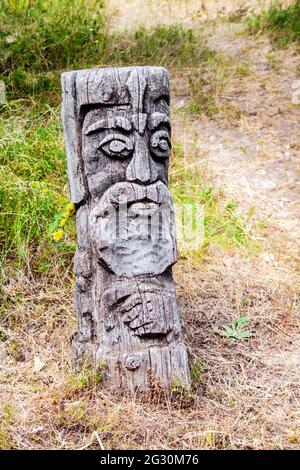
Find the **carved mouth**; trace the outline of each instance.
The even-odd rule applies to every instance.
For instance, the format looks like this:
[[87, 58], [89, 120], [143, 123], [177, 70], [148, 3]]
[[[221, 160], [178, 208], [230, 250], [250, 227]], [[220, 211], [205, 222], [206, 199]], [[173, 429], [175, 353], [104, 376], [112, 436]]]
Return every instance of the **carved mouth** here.
[[130, 207], [130, 214], [134, 214], [140, 216], [150, 216], [154, 214], [159, 209], [159, 205], [153, 202], [143, 201], [139, 202], [137, 202], [132, 204]]
[[92, 217], [107, 217], [112, 212], [122, 206], [128, 207], [133, 215], [138, 215], [151, 216], [159, 209], [160, 205], [171, 205], [171, 197], [167, 187], [160, 181], [153, 184], [145, 186], [133, 183], [125, 182], [117, 183], [106, 191], [97, 207], [93, 210]]
[[133, 183], [125, 182], [117, 183], [113, 186], [102, 196], [101, 201], [103, 205], [103, 203], [115, 205], [119, 205], [125, 203], [129, 204], [133, 203], [142, 202], [152, 202], [157, 204], [169, 202], [170, 198], [169, 192], [166, 186], [160, 181], [155, 183], [150, 185], [142, 185]]

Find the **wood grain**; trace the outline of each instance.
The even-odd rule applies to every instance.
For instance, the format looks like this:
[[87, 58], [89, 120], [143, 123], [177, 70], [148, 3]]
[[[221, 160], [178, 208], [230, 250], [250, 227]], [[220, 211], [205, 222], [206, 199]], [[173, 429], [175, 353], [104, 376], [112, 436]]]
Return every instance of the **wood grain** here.
[[104, 384], [108, 387], [132, 391], [147, 390], [153, 381], [168, 389], [174, 384], [189, 385], [189, 373], [186, 349], [183, 343], [171, 266], [177, 261], [174, 212], [171, 196], [167, 188], [168, 176], [168, 161], [171, 145], [168, 72], [162, 67], [126, 67], [84, 70], [64, 73], [62, 77], [63, 102], [62, 115], [68, 164], [70, 196], [77, 208], [76, 217], [78, 247], [74, 261], [74, 271], [76, 279], [76, 307], [78, 315], [78, 331], [72, 338], [75, 368], [79, 369], [85, 357], [96, 367], [105, 362]]

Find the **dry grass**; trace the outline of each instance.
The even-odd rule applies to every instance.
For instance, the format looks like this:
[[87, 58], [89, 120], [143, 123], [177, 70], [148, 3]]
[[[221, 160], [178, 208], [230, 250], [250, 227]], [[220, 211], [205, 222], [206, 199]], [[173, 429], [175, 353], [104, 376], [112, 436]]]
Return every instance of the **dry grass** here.
[[[27, 279], [20, 273], [16, 273], [17, 281], [6, 285], [6, 295], [23, 298], [8, 310], [10, 327], [6, 343], [8, 357], [2, 362], [1, 381], [2, 424], [0, 439], [4, 448], [48, 448], [77, 449], [89, 444], [95, 430], [106, 449], [152, 448], [165, 449], [212, 448], [298, 448], [299, 431], [299, 372], [296, 367], [299, 362], [296, 339], [299, 335], [299, 294], [294, 289], [295, 279], [288, 270], [273, 269], [258, 257], [245, 258], [236, 253], [227, 254], [215, 249], [210, 252], [206, 262], [194, 268], [185, 260], [180, 261], [175, 273], [179, 301], [194, 380], [194, 398], [189, 400], [164, 400], [161, 404], [117, 397], [102, 389], [98, 377], [87, 370], [76, 376], [71, 373], [68, 338], [75, 326], [70, 278], [52, 284]], [[253, 337], [248, 341], [234, 341], [222, 336], [221, 324], [230, 322], [242, 314], [248, 316]], [[99, 442], [95, 439], [89, 447], [99, 449]]]
[[[77, 375], [72, 374], [69, 344], [70, 334], [76, 329], [71, 268], [57, 268], [51, 278], [32, 275], [29, 263], [23, 272], [4, 271], [3, 306], [6, 314], [0, 327], [1, 346], [0, 353], [0, 448], [29, 449], [79, 449], [83, 448], [132, 449], [300, 449], [300, 354], [299, 279], [297, 205], [298, 186], [296, 160], [300, 149], [296, 134], [292, 132], [299, 119], [298, 109], [289, 103], [289, 85], [295, 75], [298, 58], [292, 50], [283, 57], [280, 51], [276, 52], [273, 65], [265, 70], [261, 66], [269, 63], [269, 45], [263, 42], [258, 45], [251, 39], [238, 38], [231, 32], [224, 34], [216, 29], [209, 44], [223, 54], [232, 53], [230, 80], [219, 100], [234, 104], [242, 111], [240, 117], [217, 115], [213, 121], [207, 116], [196, 117], [180, 110], [188, 101], [187, 85], [182, 76], [175, 77], [173, 82], [174, 102], [174, 132], [178, 141], [184, 141], [184, 165], [197, 164], [210, 183], [238, 199], [243, 210], [247, 212], [253, 203], [257, 205], [252, 226], [253, 236], [260, 246], [259, 251], [252, 252], [236, 248], [226, 249], [211, 244], [201, 261], [188, 256], [181, 258], [174, 271], [184, 332], [189, 351], [193, 382], [193, 397], [161, 397], [160, 404], [150, 397], [146, 400], [113, 396], [101, 387], [101, 377], [87, 368]], [[242, 315], [250, 319], [249, 329], [253, 335], [248, 341], [231, 340], [222, 334], [222, 324], [229, 324]], [[241, 181], [250, 183], [253, 174], [266, 175], [256, 181], [260, 184], [278, 178], [278, 185], [272, 189], [262, 186], [247, 193]], [[284, 160], [283, 167], [288, 172], [289, 179], [280, 170], [284, 153], [292, 139], [291, 155]], [[221, 155], [229, 160], [229, 171], [217, 165]], [[284, 112], [268, 116], [275, 100]], [[248, 70], [236, 68], [245, 62], [250, 64]]]

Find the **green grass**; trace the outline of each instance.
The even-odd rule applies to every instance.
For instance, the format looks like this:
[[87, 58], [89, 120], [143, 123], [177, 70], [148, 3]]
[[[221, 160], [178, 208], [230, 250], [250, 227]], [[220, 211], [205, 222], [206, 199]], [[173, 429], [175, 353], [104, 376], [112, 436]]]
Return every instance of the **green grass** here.
[[[59, 226], [61, 214], [68, 203], [66, 173], [66, 164], [60, 126], [59, 109], [52, 108], [46, 104], [37, 106], [34, 102], [15, 101], [2, 108], [0, 123], [0, 244], [2, 256], [8, 255], [19, 261], [24, 260], [28, 252], [28, 247], [33, 244], [39, 244], [38, 257], [42, 255], [41, 247], [53, 245], [52, 233]], [[70, 232], [67, 240], [71, 248], [74, 243], [73, 229], [69, 226]]]
[[1, 66], [3, 70], [14, 70], [19, 67], [26, 70], [31, 70], [36, 72], [48, 70], [53, 68], [72, 67], [86, 55], [92, 53], [94, 59], [99, 52], [98, 42], [103, 34], [104, 19], [102, 13], [103, 1], [87, 0], [52, 0], [48, 1], [42, 0], [29, 1], [24, 0], [14, 1], [1, 0], [1, 23], [2, 27], [1, 38], [2, 53]]
[[190, 29], [185, 29], [181, 26], [176, 26], [166, 27], [160, 26], [150, 31], [142, 27], [131, 36], [124, 34], [113, 34], [107, 37], [106, 47], [103, 58], [106, 64], [122, 65], [126, 64], [131, 65], [137, 64], [144, 65], [151, 65], [155, 64], [170, 67], [190, 67], [197, 64], [202, 61], [207, 51], [206, 45], [204, 40], [200, 33], [196, 34]]
[[174, 146], [169, 179], [169, 186], [173, 197], [174, 203], [181, 206], [188, 205], [202, 208], [203, 212], [203, 218], [199, 211], [199, 215], [204, 219], [199, 221], [194, 221], [195, 225], [203, 222], [204, 236], [203, 244], [198, 249], [191, 252], [184, 243], [181, 247], [179, 239], [179, 250], [183, 256], [190, 255], [200, 258], [204, 256], [209, 245], [218, 245], [226, 249], [237, 247], [250, 249], [254, 248], [250, 233], [247, 227], [248, 220], [237, 213], [237, 204], [233, 201], [226, 201], [222, 194], [211, 186], [205, 183], [205, 179], [196, 163], [188, 165], [184, 164], [182, 145], [178, 144]]
[[12, 96], [34, 94], [44, 91], [50, 91], [59, 86], [58, 74], [52, 73], [61, 69], [76, 67], [84, 61], [97, 59], [101, 54], [101, 50], [103, 46], [104, 22], [102, 11], [102, 1], [90, 0], [76, 0], [52, 0], [48, 1], [42, 0], [0, 0], [0, 77], [6, 82], [9, 92]]
[[220, 55], [207, 50], [199, 67], [193, 69], [189, 76], [189, 87], [190, 101], [188, 107], [188, 112], [197, 115], [205, 115], [212, 119], [218, 115], [221, 110], [222, 106], [220, 99], [223, 93], [229, 77], [229, 68], [230, 64]]
[[24, 0], [0, 1], [0, 79], [6, 83], [8, 104], [0, 106], [0, 251], [2, 258], [22, 264], [29, 256], [35, 270], [47, 270], [55, 256], [74, 252], [75, 236], [68, 196], [65, 153], [62, 136], [59, 110], [61, 97], [60, 76], [62, 70], [105, 65], [154, 64], [169, 66], [190, 66], [201, 61], [205, 46], [201, 35], [195, 36], [191, 31], [175, 26], [169, 28], [159, 27], [149, 32], [141, 29], [131, 35], [121, 34], [106, 34], [107, 25], [103, 11], [103, 2], [96, 0], [47, 0], [28, 1]]
[[300, 3], [299, 0], [287, 7], [283, 7], [279, 1], [268, 10], [259, 15], [252, 16], [247, 18], [246, 22], [248, 30], [251, 34], [256, 34], [267, 33], [276, 44], [280, 46], [284, 46], [292, 42], [300, 42]]
[[206, 49], [205, 43], [200, 33], [196, 35], [190, 30], [186, 30], [180, 26], [158, 27], [150, 31], [142, 28], [132, 34], [107, 34], [107, 26], [103, 10], [103, 1], [95, 0], [40, 0], [34, 1], [0, 0], [0, 79], [5, 81], [9, 97], [16, 98], [31, 95], [48, 94], [47, 100], [51, 99], [51, 94], [56, 93], [60, 86], [60, 74], [62, 70], [85, 68], [96, 66], [117, 65], [152, 64], [173, 67], [191, 66], [200, 62]]
[[[0, 79], [6, 83], [8, 103], [0, 106], [0, 253], [4, 263], [17, 263], [19, 267], [29, 260], [32, 272], [48, 272], [52, 264], [68, 262], [75, 248], [74, 210], [69, 201], [65, 154], [60, 121], [60, 75], [63, 70], [97, 66], [145, 64], [164, 65], [170, 69], [195, 68], [207, 63], [215, 56], [207, 48], [201, 32], [194, 33], [179, 26], [161, 27], [148, 31], [143, 28], [132, 34], [108, 34], [106, 21], [102, 2], [97, 0], [35, 0], [0, 0]], [[197, 187], [197, 197], [206, 207], [206, 242], [226, 240], [230, 243], [244, 243], [247, 238], [240, 220], [229, 206], [221, 209], [218, 199], [211, 188]], [[186, 189], [181, 174], [170, 182], [176, 202], [186, 197]], [[187, 174], [191, 189], [195, 182], [195, 173]]]

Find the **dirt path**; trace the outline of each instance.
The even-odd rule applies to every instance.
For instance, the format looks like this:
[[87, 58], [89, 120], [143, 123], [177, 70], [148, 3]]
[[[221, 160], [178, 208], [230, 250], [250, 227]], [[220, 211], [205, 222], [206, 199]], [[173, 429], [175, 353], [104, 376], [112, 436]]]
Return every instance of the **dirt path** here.
[[[127, 0], [121, 3], [119, 0], [110, 0], [107, 3], [108, 11], [112, 14], [111, 25], [111, 29], [119, 31], [131, 31], [141, 27], [153, 28], [159, 25], [165, 25], [169, 26], [178, 23], [182, 24], [185, 27], [193, 27], [205, 22], [228, 17], [230, 15], [241, 15], [247, 12], [258, 12], [268, 8], [273, 3], [272, 0], [228, 0], [225, 2], [222, 0]], [[280, 3], [289, 5], [292, 0], [284, 0]]]
[[[184, 124], [180, 120], [176, 133], [188, 145], [196, 146], [199, 158], [205, 162], [214, 185], [221, 187], [230, 195], [238, 201], [241, 210], [247, 211], [251, 208], [255, 213], [254, 220], [263, 219], [276, 231], [269, 234], [271, 238], [284, 238], [285, 254], [291, 259], [299, 256], [298, 234], [300, 229], [300, 184], [299, 159], [300, 143], [297, 132], [300, 120], [300, 108], [292, 102], [300, 102], [300, 84], [299, 59], [293, 50], [285, 51], [274, 51], [266, 38], [257, 39], [237, 34], [241, 27], [238, 23], [221, 22], [223, 17], [266, 9], [272, 2], [266, 0], [262, 2], [239, 0], [238, 2], [184, 1], [128, 0], [120, 7], [119, 2], [112, 0], [109, 4], [109, 9], [113, 14], [111, 22], [111, 29], [120, 31], [133, 30], [140, 26], [152, 27], [180, 23], [184, 26], [198, 28], [199, 24], [206, 23], [206, 33], [208, 37], [208, 47], [218, 53], [231, 62], [229, 83], [221, 97], [222, 103], [241, 111], [241, 118], [229, 126], [219, 122], [217, 118], [213, 121], [187, 119]], [[177, 77], [173, 75], [175, 111], [182, 106], [186, 90], [177, 86]], [[245, 77], [233, 72], [240, 66], [245, 67]], [[215, 27], [207, 26], [207, 21], [218, 19]], [[288, 0], [282, 3], [287, 5], [292, 2]], [[276, 246], [283, 244], [277, 239]], [[276, 255], [272, 254], [270, 260]]]
[[[254, 210], [254, 220], [266, 220], [275, 232], [269, 231], [270, 238], [278, 239], [275, 243], [280, 254], [295, 260], [299, 255], [298, 235], [300, 228], [300, 183], [299, 160], [300, 142], [298, 136], [300, 117], [300, 108], [292, 102], [300, 99], [300, 74], [298, 66], [299, 60], [293, 50], [285, 51], [274, 51], [266, 38], [255, 40], [250, 37], [238, 35], [241, 25], [237, 23], [222, 22], [222, 17], [266, 9], [271, 2], [241, 1], [237, 2], [185, 1], [178, 0], [174, 2], [150, 0], [146, 2], [138, 0], [128, 0], [120, 7], [120, 3], [113, 0], [108, 3], [112, 14], [111, 29], [120, 31], [133, 30], [142, 25], [151, 28], [159, 24], [170, 25], [180, 22], [183, 26], [198, 28], [199, 24], [219, 18], [215, 27], [206, 25], [206, 34], [208, 38], [208, 47], [231, 62], [229, 69], [230, 79], [221, 97], [221, 102], [241, 113], [240, 119], [225, 126], [217, 117], [214, 121], [186, 119], [184, 123], [180, 119], [176, 131], [180, 139], [197, 150], [199, 157], [206, 165], [214, 186], [221, 187], [229, 195], [239, 202], [240, 209], [244, 211]], [[178, 77], [173, 74], [174, 97], [173, 101], [175, 113], [188, 99], [186, 86], [177, 85]], [[280, 238], [284, 239], [284, 254], [278, 245], [282, 245]], [[266, 256], [272, 261], [275, 255], [269, 252]], [[240, 66], [245, 76], [235, 72]]]
[[[274, 252], [263, 255], [276, 264], [287, 258], [295, 264], [299, 262], [300, 198], [300, 174], [299, 169], [300, 143], [298, 132], [300, 121], [300, 107], [296, 104], [300, 98], [299, 84], [298, 57], [292, 49], [288, 51], [272, 50], [269, 41], [265, 38], [255, 39], [238, 34], [242, 28], [237, 24], [224, 23], [210, 30], [208, 37], [208, 47], [218, 53], [226, 65], [227, 83], [219, 98], [220, 106], [226, 107], [225, 111], [213, 119], [186, 117], [182, 119], [178, 111], [189, 99], [185, 84], [174, 76], [174, 110], [179, 122], [175, 122], [175, 136], [184, 142], [186, 153], [190, 155], [194, 152], [194, 159], [204, 166], [214, 187], [221, 188], [229, 196], [238, 201], [240, 210], [244, 212], [253, 211], [253, 221], [265, 221], [269, 227], [267, 237]], [[232, 110], [238, 117], [231, 118]]]
[[215, 30], [208, 42], [210, 48], [229, 56], [237, 64], [247, 64], [248, 69], [246, 77], [233, 76], [225, 93], [224, 100], [240, 109], [242, 114], [236, 129], [223, 132], [217, 126], [212, 134], [214, 140], [213, 144], [211, 169], [213, 177], [218, 179], [221, 184], [225, 184], [228, 191], [238, 198], [242, 207], [249, 209], [252, 204], [260, 216], [268, 219], [270, 224], [280, 230], [284, 239], [290, 243], [288, 248], [295, 257], [299, 248], [298, 236], [300, 228], [300, 183], [299, 160], [300, 143], [298, 130], [300, 122], [300, 109], [295, 103], [299, 98], [299, 80], [298, 59], [293, 50], [285, 51], [272, 51], [269, 41], [265, 39], [254, 40], [248, 37], [236, 36], [234, 29], [226, 24]]

